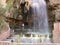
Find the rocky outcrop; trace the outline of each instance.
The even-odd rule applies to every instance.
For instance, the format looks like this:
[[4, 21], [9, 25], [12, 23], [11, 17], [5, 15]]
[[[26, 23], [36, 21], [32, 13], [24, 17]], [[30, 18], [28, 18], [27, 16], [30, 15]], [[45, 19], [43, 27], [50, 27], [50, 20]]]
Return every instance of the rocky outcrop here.
[[50, 4], [50, 7], [54, 9], [51, 9], [53, 14], [55, 15], [55, 17], [56, 21], [60, 20], [59, 16], [60, 18], [59, 13], [60, 15], [60, 0], [49, 0]]
[[54, 22], [59, 21], [60, 19], [59, 13], [60, 11], [60, 0], [46, 0], [48, 9], [48, 17], [49, 21], [48, 19], [50, 25], [49, 25], [51, 30], [51, 27], [53, 30], [54, 25], [53, 27]]
[[[10, 0], [10, 4], [11, 2], [13, 6], [12, 5], [12, 9], [11, 7], [10, 9], [6, 11], [5, 16], [8, 17], [13, 18], [13, 21], [14, 19], [21, 20], [24, 22], [29, 22], [30, 19], [32, 22], [32, 18], [31, 17], [33, 16], [29, 16], [28, 12], [29, 14], [30, 12], [29, 11], [30, 7], [32, 3], [32, 0]], [[60, 0], [46, 0], [47, 5], [48, 9], [48, 16], [49, 22], [51, 29], [53, 27], [53, 23], [56, 21], [60, 20], [59, 11], [60, 13]], [[7, 5], [9, 1], [7, 0], [4, 1], [6, 2], [2, 1], [5, 3], [7, 3]], [[22, 7], [22, 5], [23, 5], [23, 6]], [[32, 14], [30, 14], [30, 15], [31, 15]], [[28, 18], [29, 18], [29, 19], [28, 20]], [[17, 22], [18, 21], [16, 21], [16, 22]], [[14, 22], [15, 22], [15, 21], [14, 21]]]
[[[53, 22], [54, 26], [53, 24], [54, 28], [53, 32], [52, 30], [53, 34], [53, 42], [56, 43], [60, 43], [60, 0], [49, 0], [49, 10], [50, 8], [49, 12], [50, 11], [53, 17], [54, 14], [55, 18], [56, 19], [52, 18], [52, 19], [56, 20]], [[54, 23], [55, 22], [57, 23]]]
[[[29, 22], [32, 22], [31, 20], [33, 19], [31, 17], [30, 15], [31, 15], [30, 6], [32, 3], [31, 3], [31, 0], [15, 0], [12, 2], [13, 4], [12, 8], [11, 8], [5, 12], [5, 16], [6, 16], [6, 18], [8, 19], [9, 22], [10, 22], [10, 24], [16, 25], [16, 24], [19, 25], [20, 24], [21, 25], [22, 23], [25, 23], [28, 24]], [[8, 3], [8, 1], [7, 2]], [[13, 23], [12, 22], [13, 21]], [[21, 23], [21, 22], [23, 22]], [[20, 24], [21, 23], [21, 24]]]

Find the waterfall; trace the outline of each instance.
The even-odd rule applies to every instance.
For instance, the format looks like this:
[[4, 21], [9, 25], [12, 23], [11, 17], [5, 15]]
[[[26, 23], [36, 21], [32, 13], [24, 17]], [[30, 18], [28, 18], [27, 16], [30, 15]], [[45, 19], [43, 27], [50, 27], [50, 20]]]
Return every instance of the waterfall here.
[[33, 17], [34, 15], [33, 22], [33, 28], [32, 32], [41, 33], [47, 34], [48, 33], [49, 35], [49, 27], [48, 23], [47, 10], [47, 6], [45, 0], [32, 0], [32, 5], [33, 11], [32, 9], [33, 13]]

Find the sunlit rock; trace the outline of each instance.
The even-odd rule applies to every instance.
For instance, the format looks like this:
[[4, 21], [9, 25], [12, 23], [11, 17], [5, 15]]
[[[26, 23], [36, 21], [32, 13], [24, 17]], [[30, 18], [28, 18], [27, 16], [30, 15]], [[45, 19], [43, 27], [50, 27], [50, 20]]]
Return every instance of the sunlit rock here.
[[2, 4], [0, 6], [4, 7], [2, 8], [6, 7], [7, 3], [6, 5], [6, 0], [0, 0], [0, 4]]

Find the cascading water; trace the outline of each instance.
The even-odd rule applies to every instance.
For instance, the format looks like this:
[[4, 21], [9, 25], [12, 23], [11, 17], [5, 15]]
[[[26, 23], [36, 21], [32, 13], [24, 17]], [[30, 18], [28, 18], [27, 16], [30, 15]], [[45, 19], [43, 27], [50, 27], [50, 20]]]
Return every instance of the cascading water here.
[[[11, 38], [7, 40], [11, 41], [12, 40], [16, 42], [25, 43], [51, 43], [50, 33], [49, 35], [50, 31], [49, 30], [48, 20], [47, 13], [46, 4], [45, 0], [32, 0], [32, 5], [33, 11], [32, 9], [34, 17], [33, 20], [33, 29], [31, 33], [27, 32], [30, 34], [27, 34], [31, 36], [26, 36], [26, 34], [13, 35], [12, 37], [9, 37]], [[22, 24], [23, 29], [24, 31], [24, 24]], [[33, 34], [32, 35], [32, 33], [33, 33]]]
[[47, 11], [46, 4], [45, 0], [32, 0], [32, 5], [34, 17], [33, 20], [33, 32], [34, 32], [38, 33], [36, 32], [46, 34], [48, 33], [49, 35], [49, 29], [48, 22]]

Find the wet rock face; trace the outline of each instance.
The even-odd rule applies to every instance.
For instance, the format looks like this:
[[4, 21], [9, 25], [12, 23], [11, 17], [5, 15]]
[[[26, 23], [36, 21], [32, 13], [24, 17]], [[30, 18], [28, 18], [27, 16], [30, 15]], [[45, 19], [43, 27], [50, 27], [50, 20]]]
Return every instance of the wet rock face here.
[[48, 9], [48, 16], [50, 27], [52, 28], [55, 21], [59, 21], [60, 19], [60, 14], [59, 16], [60, 12], [60, 0], [46, 0], [47, 5]]
[[[54, 24], [53, 27], [54, 25], [53, 36], [53, 42], [56, 43], [60, 43], [60, 22], [59, 24], [60, 20], [60, 0], [49, 0], [49, 7], [51, 8], [48, 8], [52, 10], [48, 10], [53, 13], [51, 14], [55, 16], [55, 21], [53, 22], [57, 22], [52, 24]], [[54, 19], [53, 17], [52, 19]]]
[[10, 15], [6, 17], [14, 18], [20, 20], [22, 19], [18, 19], [18, 18], [21, 14], [23, 18], [24, 16], [28, 15], [29, 7], [30, 9], [30, 2], [26, 0], [14, 0], [12, 8], [8, 11], [6, 12], [9, 13], [10, 13]]
[[60, 0], [49, 0], [50, 4], [50, 6], [54, 8], [54, 11], [52, 8], [52, 11], [55, 16], [56, 21], [59, 21], [60, 19]]
[[[31, 0], [13, 0], [12, 2], [10, 1], [13, 5], [12, 8], [11, 7], [9, 11], [8, 9], [5, 13], [5, 15], [7, 19], [8, 22], [9, 20], [9, 24], [17, 25], [16, 24], [17, 22], [18, 26], [20, 24], [21, 26], [20, 22], [25, 23], [23, 24], [28, 23], [32, 22], [29, 20], [33, 20], [32, 19], [28, 17], [31, 17], [31, 13], [30, 15], [31, 12], [30, 9], [31, 3], [32, 5]], [[6, 2], [8, 3], [9, 1], [9, 0]], [[18, 23], [19, 23], [19, 24], [18, 25]]]

